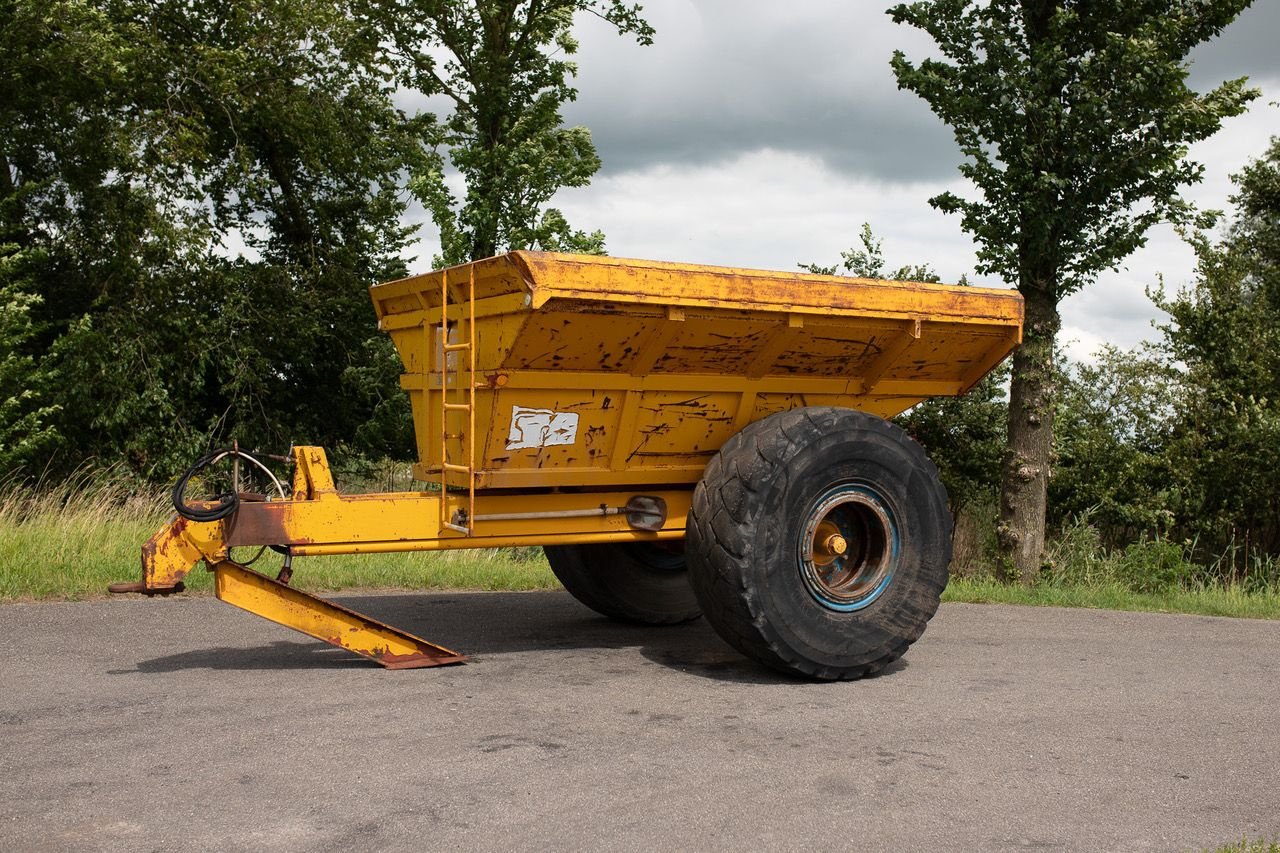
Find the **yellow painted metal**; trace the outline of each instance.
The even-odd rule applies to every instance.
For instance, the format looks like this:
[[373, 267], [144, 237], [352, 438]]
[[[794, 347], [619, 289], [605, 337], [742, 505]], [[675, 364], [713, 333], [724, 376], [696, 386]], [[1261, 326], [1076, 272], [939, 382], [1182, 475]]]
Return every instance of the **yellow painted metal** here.
[[[343, 553], [358, 553], [377, 543], [386, 543], [398, 550], [439, 550], [464, 547], [493, 547], [523, 544], [571, 544], [583, 537], [613, 536], [612, 541], [645, 541], [682, 536], [691, 497], [690, 490], [655, 490], [642, 493], [662, 498], [669, 507], [663, 530], [653, 533], [631, 529], [624, 516], [616, 514], [578, 515], [581, 511], [623, 507], [637, 491], [531, 495], [480, 493], [476, 495], [476, 518], [471, 536], [440, 526], [439, 503], [452, 508], [447, 517], [467, 508], [466, 494], [443, 496], [439, 492], [397, 493], [342, 496], [332, 500], [268, 502], [242, 505], [223, 533], [227, 546], [292, 545], [297, 555], [320, 553], [318, 546], [343, 547]], [[507, 516], [500, 520], [486, 521], [486, 516]], [[556, 512], [566, 513], [561, 518], [547, 516]], [[539, 517], [519, 518], [535, 512]]]
[[[213, 522], [195, 522], [176, 516], [143, 547], [143, 585], [150, 590], [174, 589], [202, 559], [212, 566], [227, 560], [233, 546], [287, 545], [295, 556], [610, 542], [637, 542], [682, 539], [692, 493], [688, 488], [651, 490], [542, 493], [476, 493], [470, 536], [440, 522], [470, 508], [467, 493], [409, 492], [343, 496], [333, 488], [325, 452], [319, 447], [296, 447], [295, 492], [291, 501], [243, 502], [231, 517]], [[662, 529], [653, 532], [634, 529], [618, 510], [639, 493], [662, 499], [668, 509]]]
[[[292, 499], [281, 501], [243, 502], [231, 516], [214, 522], [195, 522], [176, 515], [142, 548], [143, 591], [158, 592], [177, 589], [191, 570], [203, 559], [215, 574], [218, 599], [366, 657], [392, 669], [463, 662], [461, 655], [269, 578], [232, 561], [232, 547], [280, 544], [296, 556], [531, 545], [672, 540], [682, 538], [691, 496], [689, 489], [657, 490], [646, 494], [665, 503], [667, 512], [661, 529], [652, 532], [633, 528], [623, 510], [637, 494], [629, 491], [557, 493], [469, 493], [415, 492], [347, 496], [337, 493], [323, 449], [314, 447], [296, 447]], [[469, 513], [467, 526], [441, 521], [464, 511]]]
[[143, 545], [141, 557], [143, 588], [148, 591], [164, 591], [177, 589], [188, 573], [202, 560], [206, 560], [212, 565], [228, 557], [224, 522], [197, 522], [175, 515]]
[[320, 599], [276, 581], [233, 562], [223, 561], [213, 565], [216, 598], [242, 609], [372, 660], [387, 668], [400, 669], [445, 665], [466, 662], [463, 655], [386, 625], [329, 601]]
[[[440, 395], [440, 431], [438, 437], [441, 463], [438, 467], [439, 485], [442, 492], [447, 490], [452, 475], [463, 475], [469, 501], [466, 512], [457, 523], [446, 516], [446, 502], [440, 502], [440, 524], [442, 528], [468, 534], [472, 532], [469, 521], [475, 514], [476, 478], [475, 474], [476, 418], [476, 388], [472, 380], [476, 373], [475, 275], [473, 266], [469, 271], [467, 295], [465, 299], [467, 339], [462, 343], [453, 342], [457, 336], [450, 326], [447, 309], [450, 304], [448, 270], [443, 271], [440, 280], [440, 305], [438, 334], [441, 342], [441, 357], [437, 359]], [[461, 353], [468, 354], [466, 386], [450, 388], [450, 376], [460, 376], [461, 370], [456, 357]], [[449, 445], [451, 439], [462, 445], [466, 461], [465, 465], [450, 462]], [[450, 413], [458, 415], [467, 413], [466, 427], [457, 427], [458, 432], [450, 433]], [[449, 390], [460, 392], [451, 400]]]
[[327, 456], [323, 448], [307, 446], [295, 446], [292, 451], [294, 466], [294, 474], [292, 486], [292, 496], [294, 500], [328, 498], [335, 497], [339, 494], [327, 461]]
[[[709, 459], [729, 437], [754, 420], [799, 406], [835, 404], [889, 417], [928, 397], [963, 393], [1003, 359], [1021, 339], [1022, 301], [1015, 291], [807, 275], [587, 256], [517, 252], [446, 270], [379, 285], [370, 289], [382, 328], [392, 335], [406, 368], [402, 382], [413, 404], [419, 459], [414, 476], [462, 488], [618, 487], [696, 483]], [[472, 388], [473, 430], [440, 435], [445, 370]], [[527, 441], [516, 423], [526, 412], [537, 422], [574, 423], [571, 442]], [[474, 307], [444, 298], [443, 282], [467, 275]], [[460, 342], [451, 339], [465, 322], [476, 340], [464, 364]], [[448, 460], [472, 455], [472, 463], [455, 468]]]

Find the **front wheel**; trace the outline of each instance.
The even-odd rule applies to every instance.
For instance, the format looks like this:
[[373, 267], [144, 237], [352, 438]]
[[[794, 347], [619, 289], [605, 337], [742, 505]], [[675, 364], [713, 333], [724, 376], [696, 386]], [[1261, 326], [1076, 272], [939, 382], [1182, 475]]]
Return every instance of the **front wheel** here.
[[951, 518], [945, 492], [932, 461], [900, 428], [878, 417], [850, 409], [810, 407], [777, 414], [750, 425], [724, 445], [710, 463], [694, 494], [687, 532], [691, 584], [709, 622], [726, 641], [751, 658], [788, 673], [826, 680], [856, 678], [880, 671], [919, 638], [937, 608], [949, 575]]

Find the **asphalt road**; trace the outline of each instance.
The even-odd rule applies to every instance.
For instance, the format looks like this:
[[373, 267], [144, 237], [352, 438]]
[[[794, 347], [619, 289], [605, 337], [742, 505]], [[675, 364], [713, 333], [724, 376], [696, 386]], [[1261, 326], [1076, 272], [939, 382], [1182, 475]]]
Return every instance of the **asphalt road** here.
[[775, 677], [737, 656], [701, 622], [669, 629], [625, 628], [596, 617], [562, 593], [365, 596], [341, 599], [351, 606], [474, 656], [466, 667], [389, 672], [207, 598], [0, 606], [0, 848], [7, 850], [346, 850], [350, 849], [871, 850], [1197, 850], [1248, 837], [1280, 837], [1280, 623], [1173, 616], [945, 604], [919, 644], [881, 677], [852, 683], [810, 684]]

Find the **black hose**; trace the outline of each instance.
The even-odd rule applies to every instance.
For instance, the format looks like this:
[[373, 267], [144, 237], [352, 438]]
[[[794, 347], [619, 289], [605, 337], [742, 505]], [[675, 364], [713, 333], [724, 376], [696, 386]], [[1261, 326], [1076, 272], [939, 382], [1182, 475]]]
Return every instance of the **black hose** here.
[[238, 456], [251, 459], [259, 459], [256, 455], [242, 450], [228, 448], [212, 451], [201, 458], [179, 478], [172, 491], [172, 502], [176, 512], [181, 516], [190, 520], [200, 522], [211, 522], [225, 518], [237, 510], [240, 500], [234, 490], [222, 493], [213, 498], [217, 505], [208, 508], [189, 505], [185, 501], [185, 489], [190, 479], [206, 468], [221, 456], [233, 457]]

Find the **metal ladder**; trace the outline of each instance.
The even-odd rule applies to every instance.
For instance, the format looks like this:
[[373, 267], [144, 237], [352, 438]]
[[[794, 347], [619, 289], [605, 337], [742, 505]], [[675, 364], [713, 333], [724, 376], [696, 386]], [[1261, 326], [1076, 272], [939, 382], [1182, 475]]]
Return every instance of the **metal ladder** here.
[[[440, 511], [440, 524], [442, 529], [448, 529], [470, 536], [474, 534], [476, 486], [475, 459], [475, 395], [476, 353], [475, 298], [475, 274], [473, 264], [469, 269], [466, 306], [467, 339], [460, 343], [450, 343], [448, 312], [449, 307], [448, 268], [441, 272], [440, 365], [441, 422]], [[468, 355], [468, 375], [464, 395], [456, 395], [455, 400], [465, 396], [465, 402], [450, 402], [449, 365], [450, 353], [464, 353]], [[464, 518], [458, 518], [461, 513], [450, 515], [448, 495], [448, 476], [450, 472], [465, 474], [467, 482], [467, 504]], [[450, 463], [448, 456], [448, 442], [455, 438], [461, 440], [466, 456], [466, 464]], [[467, 412], [467, 424], [463, 431], [451, 434], [448, 429], [450, 412]], [[461, 367], [455, 359], [455, 391], [462, 392]]]

